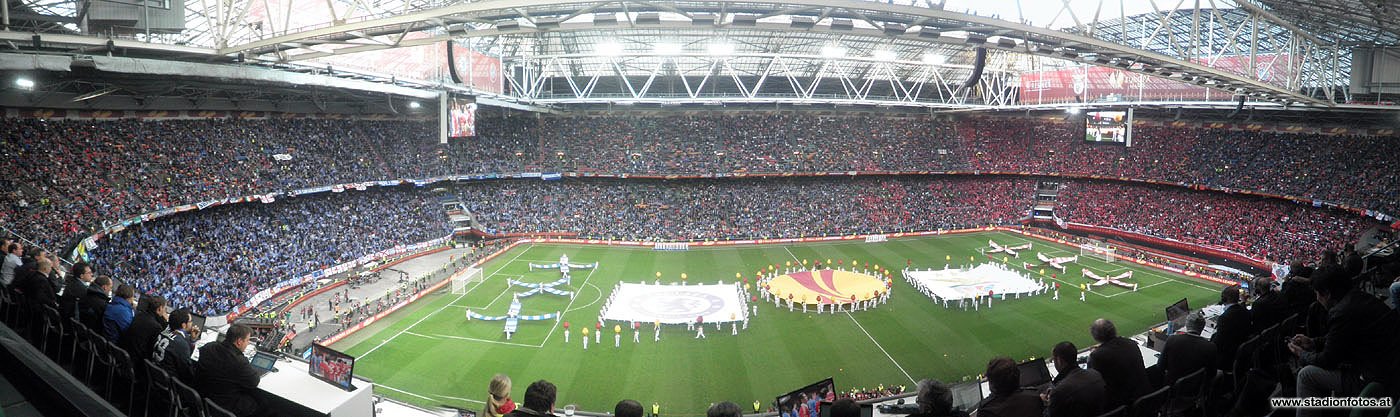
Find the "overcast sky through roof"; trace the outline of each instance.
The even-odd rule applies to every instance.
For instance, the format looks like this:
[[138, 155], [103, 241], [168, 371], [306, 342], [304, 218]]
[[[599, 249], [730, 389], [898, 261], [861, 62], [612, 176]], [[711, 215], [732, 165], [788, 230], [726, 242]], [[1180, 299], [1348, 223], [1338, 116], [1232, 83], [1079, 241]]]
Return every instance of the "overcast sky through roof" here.
[[[1017, 0], [945, 0], [945, 9], [950, 11], [974, 13], [981, 16], [993, 16], [1013, 22], [1026, 21], [1035, 26], [1059, 29], [1075, 26], [1075, 18], [1082, 24], [1086, 24], [1094, 20], [1094, 15], [1098, 13], [1098, 20], [1109, 20], [1121, 17], [1154, 12], [1154, 2], [1157, 10], [1188, 9], [1196, 8], [1196, 0], [1069, 0], [1069, 9], [1065, 11], [1064, 2], [1060, 0], [1020, 0], [1019, 11]], [[1232, 3], [1216, 1], [1214, 7], [1225, 8], [1234, 8]], [[1200, 1], [1202, 8], [1212, 8], [1211, 1]]]

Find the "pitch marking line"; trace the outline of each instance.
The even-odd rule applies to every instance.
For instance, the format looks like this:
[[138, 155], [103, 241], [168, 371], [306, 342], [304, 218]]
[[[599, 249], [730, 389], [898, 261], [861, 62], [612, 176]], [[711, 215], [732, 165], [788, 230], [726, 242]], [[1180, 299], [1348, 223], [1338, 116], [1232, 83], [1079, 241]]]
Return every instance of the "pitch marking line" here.
[[405, 334], [436, 340], [439, 338], [432, 336], [420, 334], [413, 332], [405, 332]]
[[586, 284], [587, 287], [592, 287], [597, 290], [599, 294], [593, 301], [586, 305], [580, 307], [574, 308], [569, 308], [563, 312], [565, 313], [582, 309], [587, 308], [596, 304], [601, 300], [602, 296], [602, 289], [592, 284]]
[[[1141, 287], [1139, 290], [1150, 288], [1163, 284], [1167, 283], [1170, 281], [1164, 280], [1158, 282]], [[1132, 292], [1130, 291], [1128, 292], [1124, 292], [1112, 295], [1106, 296], [1108, 298], [1116, 297], [1117, 296], [1127, 294]]]
[[[562, 320], [562, 316], [557, 319], [555, 324], [551, 328], [543, 342], [537, 347], [541, 347], [547, 344], [552, 335], [558, 327], [561, 320]], [[579, 287], [581, 289], [589, 284], [587, 283], [591, 277], [598, 268], [592, 268], [586, 276], [584, 280]], [[576, 293], [574, 298], [573, 296], [563, 311], [568, 312], [578, 298]], [[601, 288], [599, 291], [601, 299]]]
[[882, 346], [879, 342], [875, 340], [871, 334], [848, 312], [846, 314], [851, 321], [857, 325], [857, 326], [885, 355], [911, 382], [917, 384], [917, 381], [912, 378], [905, 370]]
[[461, 340], [479, 342], [489, 343], [512, 346], [534, 348], [538, 348], [543, 347], [540, 345], [531, 345], [519, 343], [508, 342], [493, 340], [475, 338], [460, 336], [441, 334], [434, 334], [431, 336]]
[[787, 245], [783, 245], [784, 250], [792, 257], [795, 263], [800, 265], [802, 261], [798, 259], [793, 252], [789, 249]]
[[458, 397], [441, 395], [433, 394], [434, 396], [442, 398], [449, 399], [464, 401], [480, 404], [485, 404], [484, 401]]
[[[374, 347], [359, 356], [360, 360], [408, 331], [428, 318], [442, 311], [448, 307], [455, 304], [463, 298], [479, 287], [488, 279], [495, 276], [495, 271], [491, 275], [484, 278], [471, 288], [466, 291], [451, 302], [424, 316], [413, 323], [393, 336], [383, 341]], [[529, 251], [532, 248], [528, 248], [516, 255], [511, 261]], [[497, 269], [497, 273], [501, 269]]]
[[375, 382], [374, 386], [379, 388], [383, 388], [398, 392], [431, 401], [436, 399], [406, 391], [381, 384]]

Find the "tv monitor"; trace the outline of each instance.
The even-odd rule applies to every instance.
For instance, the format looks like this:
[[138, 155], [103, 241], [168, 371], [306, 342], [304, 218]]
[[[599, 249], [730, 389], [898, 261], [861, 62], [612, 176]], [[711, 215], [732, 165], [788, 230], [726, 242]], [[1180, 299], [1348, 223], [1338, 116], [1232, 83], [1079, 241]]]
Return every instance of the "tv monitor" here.
[[1165, 310], [1166, 317], [1168, 324], [1168, 334], [1172, 334], [1178, 329], [1184, 328], [1185, 322], [1185, 318], [1190, 315], [1190, 310], [1187, 299], [1184, 298], [1169, 306]]
[[1019, 387], [1039, 387], [1052, 381], [1045, 359], [1038, 358], [1017, 364], [1020, 376]]
[[820, 417], [821, 401], [834, 401], [836, 397], [836, 389], [832, 378], [827, 378], [783, 395], [776, 398], [776, 404], [779, 411], [779, 417]]
[[190, 312], [190, 323], [199, 329], [203, 330], [205, 328], [207, 317], [203, 315]]
[[973, 411], [984, 398], [980, 381], [975, 381], [954, 385], [951, 389], [954, 410]]
[[308, 369], [311, 376], [345, 390], [354, 390], [352, 383], [353, 378], [354, 358], [341, 352], [313, 343]]

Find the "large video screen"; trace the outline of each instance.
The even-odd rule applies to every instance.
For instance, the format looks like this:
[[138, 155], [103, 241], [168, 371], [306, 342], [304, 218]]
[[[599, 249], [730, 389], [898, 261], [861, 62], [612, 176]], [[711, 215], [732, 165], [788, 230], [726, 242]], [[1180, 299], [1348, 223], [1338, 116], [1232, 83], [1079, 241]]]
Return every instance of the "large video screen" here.
[[454, 138], [475, 136], [475, 124], [477, 104], [471, 100], [453, 97], [448, 100], [447, 118], [448, 122], [448, 136]]
[[1131, 135], [1131, 115], [1130, 111], [1103, 110], [1105, 111], [1091, 111], [1086, 113], [1085, 122], [1085, 140], [1089, 142], [1118, 143], [1128, 143]]

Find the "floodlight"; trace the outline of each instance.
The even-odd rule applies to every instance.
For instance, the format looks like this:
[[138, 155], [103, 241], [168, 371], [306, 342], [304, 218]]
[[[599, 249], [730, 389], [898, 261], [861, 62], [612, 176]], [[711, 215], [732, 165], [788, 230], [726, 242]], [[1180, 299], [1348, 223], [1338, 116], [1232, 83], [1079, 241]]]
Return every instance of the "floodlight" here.
[[1077, 114], [1080, 112], [1080, 108], [1076, 107], [1070, 107], [1066, 109], [1066, 112], [1070, 114]]
[[421, 107], [420, 103], [416, 101], [413, 101], [409, 103], [409, 107], [413, 109], [417, 109]]
[[897, 59], [897, 55], [894, 51], [886, 50], [877, 50], [873, 52], [872, 57], [877, 60], [884, 61], [893, 61]]
[[26, 78], [17, 78], [15, 81], [15, 85], [20, 88], [25, 89], [33, 89], [36, 85], [34, 81], [30, 79]]
[[931, 65], [941, 65], [947, 62], [947, 58], [944, 56], [939, 54], [933, 53], [927, 53], [923, 55], [922, 60], [923, 63]]

